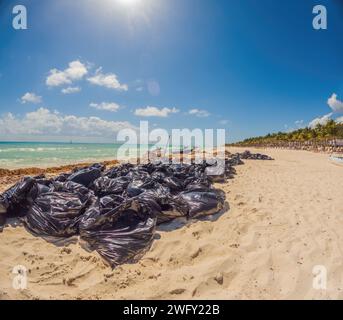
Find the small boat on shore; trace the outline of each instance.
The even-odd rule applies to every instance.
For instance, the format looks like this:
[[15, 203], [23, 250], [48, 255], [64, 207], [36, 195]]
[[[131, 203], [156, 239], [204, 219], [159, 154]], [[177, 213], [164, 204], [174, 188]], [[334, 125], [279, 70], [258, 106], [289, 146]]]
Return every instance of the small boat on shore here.
[[329, 158], [330, 162], [336, 165], [342, 166], [343, 168], [343, 154], [332, 154]]

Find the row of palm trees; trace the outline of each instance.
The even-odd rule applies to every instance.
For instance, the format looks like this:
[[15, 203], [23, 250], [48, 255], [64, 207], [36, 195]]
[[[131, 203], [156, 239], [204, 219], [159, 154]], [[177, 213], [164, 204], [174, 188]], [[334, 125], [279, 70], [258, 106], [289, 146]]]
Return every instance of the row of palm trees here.
[[329, 120], [325, 125], [318, 124], [315, 128], [306, 127], [290, 132], [280, 132], [266, 135], [266, 136], [255, 137], [246, 139], [245, 140], [234, 144], [234, 145], [239, 146], [256, 146], [285, 145], [291, 143], [291, 144], [310, 145], [308, 144], [322, 145], [331, 144], [335, 142], [336, 140], [343, 139], [343, 123], [339, 123], [333, 120]]

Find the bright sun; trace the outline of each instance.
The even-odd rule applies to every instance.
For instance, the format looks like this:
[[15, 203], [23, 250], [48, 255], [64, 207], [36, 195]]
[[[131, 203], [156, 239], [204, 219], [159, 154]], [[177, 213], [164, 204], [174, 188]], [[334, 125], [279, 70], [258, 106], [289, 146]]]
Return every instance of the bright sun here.
[[132, 6], [137, 4], [142, 0], [116, 0], [120, 3], [127, 6]]

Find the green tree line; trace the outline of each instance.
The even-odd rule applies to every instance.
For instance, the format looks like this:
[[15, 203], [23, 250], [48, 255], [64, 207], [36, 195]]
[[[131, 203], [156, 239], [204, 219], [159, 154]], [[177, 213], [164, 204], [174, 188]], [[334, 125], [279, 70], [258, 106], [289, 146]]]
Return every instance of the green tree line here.
[[312, 128], [309, 127], [303, 128], [289, 132], [285, 132], [271, 133], [264, 136], [254, 137], [246, 139], [243, 141], [233, 144], [241, 146], [264, 145], [277, 144], [283, 143], [296, 142], [322, 142], [335, 139], [343, 139], [343, 123], [340, 123], [333, 120], [329, 120], [325, 125], [318, 124], [316, 127]]

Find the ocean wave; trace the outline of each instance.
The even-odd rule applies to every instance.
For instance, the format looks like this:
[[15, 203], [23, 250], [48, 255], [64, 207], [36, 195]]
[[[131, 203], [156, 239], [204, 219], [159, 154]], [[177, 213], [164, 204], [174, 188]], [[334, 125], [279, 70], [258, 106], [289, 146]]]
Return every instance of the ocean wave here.
[[60, 151], [79, 150], [88, 150], [88, 148], [82, 147], [73, 148], [71, 147], [46, 147], [28, 148], [30, 147], [22, 148], [18, 148], [12, 147], [14, 148], [10, 148], [0, 149], [0, 152], [35, 152], [54, 151]]

